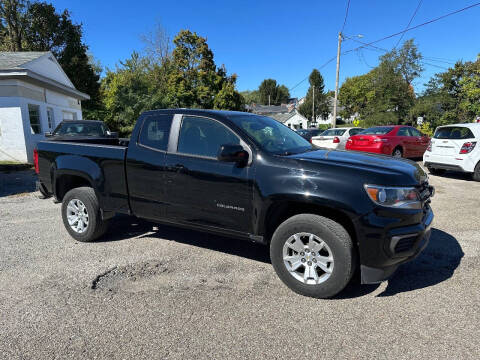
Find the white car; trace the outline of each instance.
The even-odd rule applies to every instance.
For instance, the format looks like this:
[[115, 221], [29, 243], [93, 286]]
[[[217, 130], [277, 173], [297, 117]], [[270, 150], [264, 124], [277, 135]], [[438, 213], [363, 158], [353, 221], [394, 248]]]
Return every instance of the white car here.
[[316, 146], [324, 148], [341, 150], [345, 149], [345, 145], [349, 137], [355, 135], [364, 130], [363, 128], [354, 127], [352, 128], [347, 127], [343, 128], [334, 128], [326, 130], [324, 132], [317, 136], [312, 137], [311, 143]]
[[439, 175], [447, 170], [459, 171], [473, 174], [473, 178], [477, 181], [480, 181], [480, 145], [476, 145], [480, 140], [480, 123], [468, 123], [466, 124], [456, 124], [438, 127], [423, 157], [424, 166], [428, 169], [430, 173]]

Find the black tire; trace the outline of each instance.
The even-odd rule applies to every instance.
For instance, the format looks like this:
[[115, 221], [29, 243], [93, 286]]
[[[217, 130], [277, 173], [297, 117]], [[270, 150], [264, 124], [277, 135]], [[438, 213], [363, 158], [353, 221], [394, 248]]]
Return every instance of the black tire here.
[[480, 162], [476, 165], [472, 178], [473, 176], [473, 180], [478, 181], [480, 182]]
[[[310, 214], [300, 214], [292, 217], [283, 222], [276, 230], [273, 235], [270, 245], [270, 255], [272, 264], [279, 278], [292, 290], [301, 295], [317, 298], [329, 298], [337, 294], [344, 289], [351, 279], [355, 271], [357, 263], [356, 252], [350, 236], [343, 226], [332, 220], [318, 215]], [[294, 277], [285, 264], [283, 257], [283, 249], [286, 242], [292, 236], [298, 233], [308, 233], [316, 235], [328, 246], [332, 253], [333, 259], [333, 270], [330, 275], [325, 281], [318, 284], [306, 284]]]
[[[90, 242], [96, 240], [105, 233], [108, 227], [108, 221], [102, 220], [98, 200], [93, 189], [89, 187], [78, 187], [80, 188], [75, 188], [67, 192], [63, 198], [61, 210], [64, 225], [69, 234], [76, 240], [82, 242]], [[85, 231], [81, 233], [75, 231], [69, 224], [67, 216], [67, 209], [69, 202], [73, 199], [80, 200], [85, 205], [88, 216], [88, 224]]]
[[445, 169], [441, 169], [433, 168], [429, 167], [431, 168], [428, 168], [429, 173], [433, 175], [439, 176], [445, 174], [446, 170]]
[[402, 148], [397, 146], [393, 151], [392, 154], [393, 157], [397, 158], [401, 158], [403, 157], [403, 153]]

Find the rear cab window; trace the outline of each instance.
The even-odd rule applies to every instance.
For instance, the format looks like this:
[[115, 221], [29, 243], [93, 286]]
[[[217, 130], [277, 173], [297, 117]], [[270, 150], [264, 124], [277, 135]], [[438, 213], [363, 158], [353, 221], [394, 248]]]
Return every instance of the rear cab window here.
[[151, 115], [146, 117], [143, 123], [139, 136], [138, 140], [138, 144], [149, 148], [157, 150], [166, 151], [168, 146], [168, 142], [172, 120], [173, 116], [168, 114], [164, 114], [162, 115]]
[[453, 126], [449, 126], [447, 127], [443, 127], [439, 128], [435, 131], [434, 138], [437, 139], [449, 139], [453, 140], [458, 139], [470, 139], [475, 138], [474, 134], [472, 133], [470, 129], [466, 127]]

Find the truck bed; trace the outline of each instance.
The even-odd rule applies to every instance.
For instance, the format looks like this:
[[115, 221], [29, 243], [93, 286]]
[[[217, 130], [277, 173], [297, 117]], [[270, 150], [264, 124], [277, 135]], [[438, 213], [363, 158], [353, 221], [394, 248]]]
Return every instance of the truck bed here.
[[91, 177], [84, 180], [96, 185], [97, 195], [102, 203], [105, 211], [114, 210], [127, 213], [129, 212], [128, 194], [125, 170], [125, 162], [128, 140], [98, 138], [96, 139], [76, 139], [76, 141], [42, 141], [37, 144], [39, 168], [51, 170], [40, 172], [39, 179], [50, 193], [56, 194], [57, 189], [53, 179], [53, 173], [57, 178], [58, 183], [58, 176], [74, 176], [85, 173], [86, 168]]

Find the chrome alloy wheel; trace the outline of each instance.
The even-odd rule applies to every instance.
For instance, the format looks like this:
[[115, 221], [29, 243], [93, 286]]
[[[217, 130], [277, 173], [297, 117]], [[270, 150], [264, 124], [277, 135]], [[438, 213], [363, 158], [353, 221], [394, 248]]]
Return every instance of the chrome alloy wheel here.
[[89, 222], [89, 217], [87, 209], [83, 202], [77, 199], [73, 199], [68, 202], [67, 208], [67, 216], [68, 222], [70, 226], [75, 232], [79, 233], [83, 233], [87, 230]]
[[324, 241], [314, 234], [308, 233], [297, 233], [288, 238], [283, 247], [283, 258], [286, 268], [293, 277], [302, 283], [314, 285], [319, 284], [327, 280], [331, 275], [334, 265], [334, 261], [332, 251]]
[[393, 157], [398, 158], [402, 158], [402, 154], [401, 150], [397, 149], [396, 149], [393, 154]]

